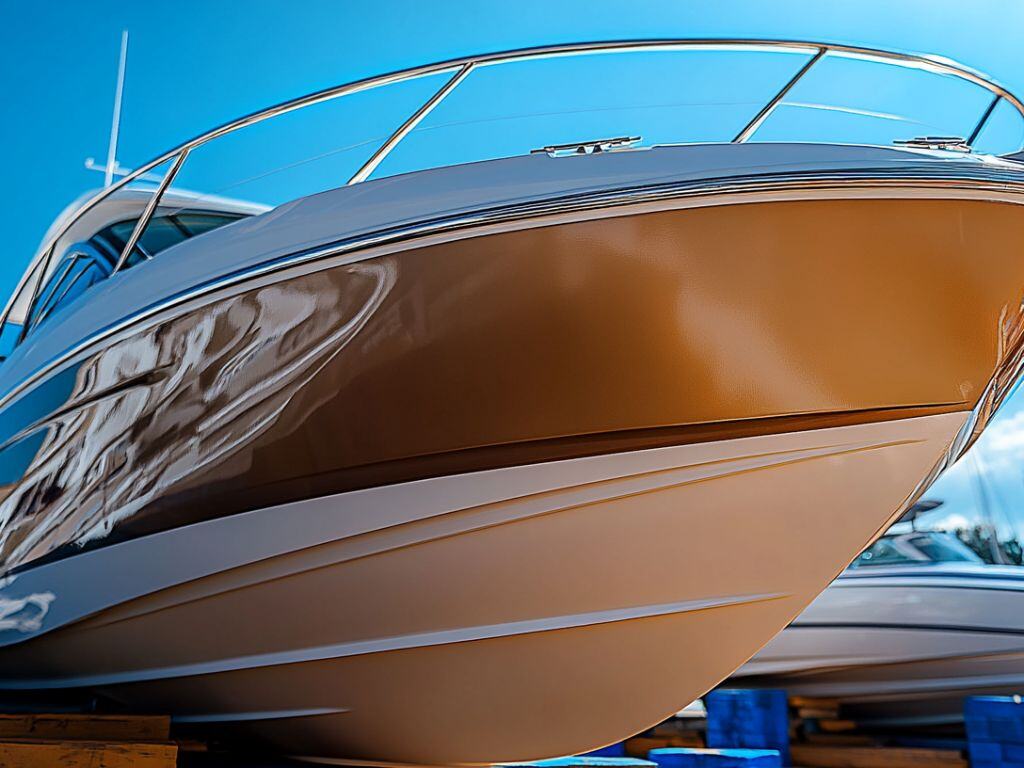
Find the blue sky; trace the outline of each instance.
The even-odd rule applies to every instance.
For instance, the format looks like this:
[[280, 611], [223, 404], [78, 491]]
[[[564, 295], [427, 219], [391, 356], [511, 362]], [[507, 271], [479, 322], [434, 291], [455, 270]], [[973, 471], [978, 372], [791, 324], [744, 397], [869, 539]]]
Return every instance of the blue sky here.
[[[853, 2], [609, 2], [597, 0], [358, 3], [322, 0], [143, 3], [100, 1], [34, 3], [0, 0], [0, 70], [4, 75], [4, 120], [0, 120], [0, 208], [7, 246], [0, 262], [0, 293], [8, 294], [54, 216], [73, 199], [101, 182], [101, 175], [83, 168], [86, 157], [105, 157], [121, 28], [132, 34], [118, 160], [131, 167], [218, 123], [302, 93], [378, 73], [466, 54], [570, 41], [665, 37], [757, 37], [811, 39], [947, 56], [982, 71], [1024, 94], [1024, 3], [864, 0]], [[391, 174], [444, 160], [459, 161], [515, 152], [558, 141], [633, 132], [636, 124], [649, 142], [723, 137], [799, 65], [799, 57], [753, 55], [724, 69], [710, 53], [682, 65], [662, 55], [648, 54], [631, 59], [592, 63], [589, 76], [568, 59], [543, 72], [528, 64], [516, 71], [495, 69], [468, 81], [379, 170]], [[373, 150], [372, 141], [384, 136], [442, 82], [436, 79], [408, 84], [385, 95], [367, 94], [238, 137], [186, 166], [182, 185], [271, 203], [341, 183]], [[807, 80], [793, 100], [808, 104], [839, 98], [867, 113], [913, 112], [916, 123], [830, 114], [791, 106], [765, 126], [762, 138], [842, 137], [852, 131], [884, 143], [903, 133], [966, 132], [986, 102], [984, 95], [953, 81], [922, 80], [917, 72], [884, 77], [840, 60]], [[941, 481], [931, 494], [949, 500], [941, 515], [972, 516], [977, 497], [970, 470], [983, 466], [1000, 513], [1024, 523], [1016, 509], [1024, 491], [1024, 402], [1011, 400], [976, 453]], [[989, 138], [994, 145], [1020, 137], [1020, 125]], [[268, 177], [261, 174], [283, 166], [290, 170]], [[314, 155], [323, 156], [316, 166], [301, 162]]]

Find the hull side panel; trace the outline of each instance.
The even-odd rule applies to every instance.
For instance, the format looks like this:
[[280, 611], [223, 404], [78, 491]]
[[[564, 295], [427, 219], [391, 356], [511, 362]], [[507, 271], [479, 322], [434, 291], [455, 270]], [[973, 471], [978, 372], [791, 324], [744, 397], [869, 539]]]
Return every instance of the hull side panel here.
[[[388, 499], [448, 499], [447, 512], [403, 508], [391, 524], [280, 552], [229, 563], [201, 578], [137, 596], [5, 649], [0, 658], [0, 687], [11, 689], [90, 687], [131, 706], [171, 712], [183, 720], [250, 731], [281, 749], [341, 757], [438, 764], [533, 758], [582, 751], [650, 726], [720, 680], [804, 608], [850, 556], [877, 534], [885, 516], [899, 510], [966, 421], [960, 413], [658, 449], [424, 480], [409, 484], [414, 493], [398, 496], [395, 487], [361, 491], [230, 517], [119, 544], [28, 571], [7, 588], [37, 589], [71, 581], [76, 560], [127, 577], [151, 551], [170, 561], [230, 550], [229, 541], [287, 538], [286, 529], [315, 529], [317, 507], [342, 520], [361, 495], [375, 497], [377, 509], [388, 515]], [[518, 488], [513, 498], [481, 503], [479, 490], [502, 478], [501, 487]], [[56, 595], [49, 618], [60, 616], [62, 595]], [[646, 677], [659, 677], [658, 686], [637, 686]], [[825, 515], [820, 499], [834, 499]]]
[[28, 392], [0, 412], [0, 467], [9, 481], [0, 508], [0, 555], [7, 568], [215, 516], [351, 489], [523, 463], [883, 418], [971, 410], [1017, 339], [1024, 266], [1017, 255], [1024, 223], [1017, 205], [953, 199], [832, 199], [725, 205], [601, 219], [458, 240], [313, 272], [279, 276], [117, 341], [75, 364], [73, 386], [39, 398]]

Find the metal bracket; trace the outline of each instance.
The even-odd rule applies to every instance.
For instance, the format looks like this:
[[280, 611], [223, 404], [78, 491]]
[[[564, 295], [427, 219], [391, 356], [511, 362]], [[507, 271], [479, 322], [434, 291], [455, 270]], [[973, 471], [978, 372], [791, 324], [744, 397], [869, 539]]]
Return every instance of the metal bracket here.
[[546, 146], [542, 148], [531, 150], [531, 154], [547, 154], [552, 157], [562, 157], [566, 156], [592, 154], [628, 148], [641, 141], [642, 137], [638, 136], [631, 137], [620, 137]]
[[967, 140], [961, 137], [945, 136], [927, 136], [923, 137], [917, 137], [907, 140], [897, 140], [893, 142], [896, 145], [914, 148], [954, 151], [968, 153], [972, 151], [970, 145]]

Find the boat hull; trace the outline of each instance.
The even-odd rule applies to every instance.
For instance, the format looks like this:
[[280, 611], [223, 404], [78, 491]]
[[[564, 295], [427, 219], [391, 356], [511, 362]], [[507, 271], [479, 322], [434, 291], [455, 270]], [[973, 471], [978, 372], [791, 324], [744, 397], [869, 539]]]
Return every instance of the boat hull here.
[[[122, 543], [42, 567], [15, 581], [24, 590], [77, 582], [98, 571], [142, 594], [92, 594], [94, 603], [119, 605], [82, 619], [7, 650], [0, 658], [0, 686], [21, 689], [91, 689], [130, 707], [173, 713], [178, 721], [247, 732], [286, 752], [403, 762], [449, 763], [523, 759], [585, 750], [648, 727], [724, 677], [800, 610], [834, 574], [838, 563], [877, 534], [881, 509], [897, 510], [964, 423], [962, 413], [578, 459], [426, 480], [251, 512]], [[141, 562], [166, 561], [164, 583], [133, 584]], [[840, 499], [825, 516], [821, 497]]]
[[270, 271], [202, 293], [109, 336], [0, 405], [2, 468], [13, 475], [1, 505], [0, 549], [11, 576], [0, 588], [6, 611], [0, 635], [0, 690], [95, 691], [133, 709], [169, 712], [180, 721], [248, 732], [291, 754], [439, 764], [505, 761], [579, 752], [622, 738], [666, 717], [726, 676], [794, 617], [949, 462], [1012, 381], [1019, 350], [1024, 222], [1017, 205], [962, 198], [944, 188], [884, 191], [885, 199], [852, 199], [846, 189], [646, 203], [395, 243]]
[[963, 722], [963, 698], [975, 695], [1015, 695], [1024, 690], [1024, 580], [1011, 568], [938, 565], [880, 568], [878, 576], [866, 572], [841, 579], [816, 599], [804, 614], [739, 671], [730, 684], [782, 686], [795, 695], [839, 699], [844, 715], [875, 726], [937, 725]]
[[628, 212], [612, 209], [602, 218], [494, 232], [428, 245], [406, 243], [340, 263], [325, 260], [216, 291], [144, 321], [81, 355], [0, 409], [0, 470], [10, 477], [0, 508], [0, 557], [8, 569], [176, 526], [304, 498], [438, 476], [573, 457], [972, 410], [987, 406], [999, 377], [1021, 354], [1023, 270], [1015, 246], [1024, 236], [1024, 219], [1017, 205], [953, 199], [819, 199], [766, 201]]

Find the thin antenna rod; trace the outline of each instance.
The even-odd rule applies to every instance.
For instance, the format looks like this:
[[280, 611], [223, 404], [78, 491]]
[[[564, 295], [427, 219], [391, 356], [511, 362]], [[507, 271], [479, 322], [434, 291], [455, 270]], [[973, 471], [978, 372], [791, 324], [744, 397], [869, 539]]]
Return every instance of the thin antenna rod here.
[[123, 29], [122, 33], [120, 53], [113, 114], [105, 173], [104, 187], [109, 187], [112, 183], [115, 169], [117, 165], [116, 158], [121, 111], [126, 65], [129, 32]]
[[978, 499], [980, 503], [983, 519], [989, 530], [989, 550], [994, 564], [1003, 565], [1008, 564], [1007, 560], [1003, 554], [999, 545], [998, 536], [992, 512], [992, 507], [985, 481], [985, 470], [982, 464], [978, 451], [976, 450], [970, 454], [973, 461], [973, 478], [975, 482]]

